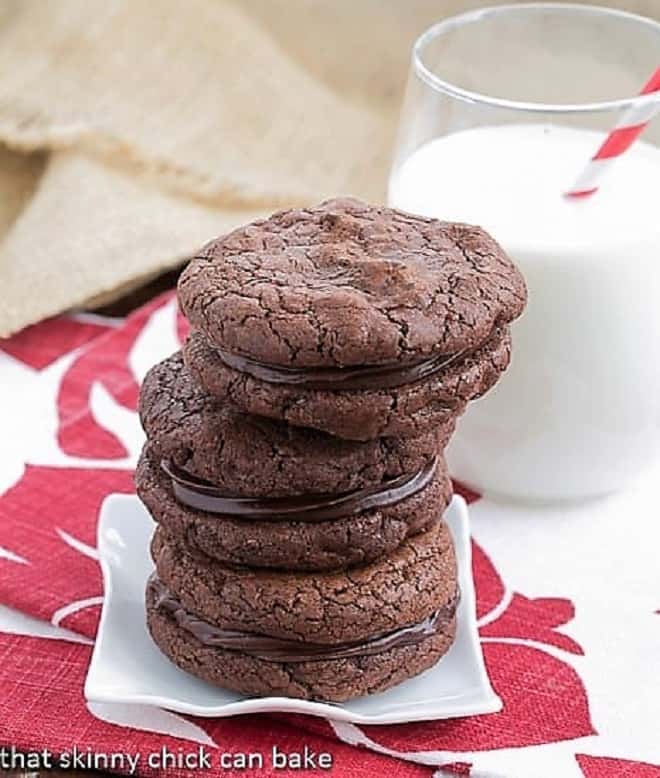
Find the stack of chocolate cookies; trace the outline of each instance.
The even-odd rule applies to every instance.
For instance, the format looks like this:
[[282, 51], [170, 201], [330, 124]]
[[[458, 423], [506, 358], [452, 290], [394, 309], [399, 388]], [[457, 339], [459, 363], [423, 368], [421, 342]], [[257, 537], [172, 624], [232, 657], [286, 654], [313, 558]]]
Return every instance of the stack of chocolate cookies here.
[[152, 368], [143, 385], [139, 409], [147, 440], [136, 474], [138, 493], [158, 524], [151, 547], [156, 569], [146, 589], [148, 626], [157, 645], [178, 666], [215, 684], [250, 695], [271, 694], [336, 701], [383, 690], [432, 666], [453, 644], [459, 595], [453, 545], [442, 515], [452, 496], [443, 451], [466, 402], [488, 391], [508, 364], [510, 352], [509, 322], [521, 312], [526, 298], [523, 279], [498, 245], [480, 228], [427, 219], [343, 198], [310, 209], [282, 211], [211, 242], [190, 263], [179, 281], [179, 298], [192, 330], [183, 350]]

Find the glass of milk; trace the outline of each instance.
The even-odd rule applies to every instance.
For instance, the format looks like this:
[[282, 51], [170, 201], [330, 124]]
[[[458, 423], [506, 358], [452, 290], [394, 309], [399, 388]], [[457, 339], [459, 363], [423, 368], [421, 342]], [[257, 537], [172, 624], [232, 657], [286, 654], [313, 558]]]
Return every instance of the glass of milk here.
[[632, 104], [656, 105], [660, 96], [635, 97], [660, 63], [660, 23], [619, 11], [589, 6], [537, 3], [489, 8], [442, 21], [421, 36], [413, 49], [412, 66], [389, 186], [389, 204], [409, 212], [484, 226], [503, 246], [524, 273], [529, 287], [529, 308], [513, 328], [513, 357], [510, 369], [491, 393], [468, 408], [447, 453], [452, 472], [458, 479], [483, 493], [539, 501], [586, 498], [620, 489], [660, 460], [660, 116], [612, 167], [593, 196], [577, 200], [563, 197], [609, 132]]

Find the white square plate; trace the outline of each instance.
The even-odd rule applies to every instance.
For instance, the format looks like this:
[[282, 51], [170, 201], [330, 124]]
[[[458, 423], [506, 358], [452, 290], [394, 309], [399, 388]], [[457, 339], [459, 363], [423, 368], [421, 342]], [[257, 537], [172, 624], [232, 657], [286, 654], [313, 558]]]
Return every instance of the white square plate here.
[[152, 519], [134, 495], [112, 495], [103, 502], [98, 530], [98, 545], [105, 586], [105, 596], [98, 634], [85, 685], [85, 697], [92, 702], [145, 704], [205, 717], [216, 717], [259, 712], [286, 712], [308, 714], [359, 724], [383, 724], [447, 718], [495, 712], [501, 709], [502, 703], [491, 687], [484, 665], [475, 619], [475, 595], [471, 572], [471, 554], [467, 508], [463, 498], [454, 497], [445, 517], [453, 535], [457, 553], [461, 594], [456, 640], [449, 652], [430, 670], [387, 691], [339, 704], [307, 701], [282, 697], [248, 697], [215, 687], [180, 670], [163, 655], [151, 640], [145, 625], [144, 588], [154, 566], [149, 554], [149, 543], [154, 527]]

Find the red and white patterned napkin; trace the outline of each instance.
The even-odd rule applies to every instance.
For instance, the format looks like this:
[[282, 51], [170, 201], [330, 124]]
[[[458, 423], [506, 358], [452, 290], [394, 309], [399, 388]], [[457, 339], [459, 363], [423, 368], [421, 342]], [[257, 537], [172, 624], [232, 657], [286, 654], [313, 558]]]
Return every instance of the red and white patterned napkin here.
[[[0, 344], [0, 420], [4, 432], [0, 460], [0, 742], [27, 751], [118, 753], [141, 754], [139, 774], [156, 774], [143, 757], [166, 746], [173, 752], [190, 753], [201, 745], [212, 752], [271, 752], [273, 745], [288, 752], [331, 752], [334, 775], [373, 776], [391, 772], [400, 777], [441, 775], [446, 770], [476, 776], [599, 778], [660, 778], [660, 567], [657, 562], [660, 528], [653, 479], [627, 494], [583, 506], [539, 509], [499, 505], [469, 494], [480, 634], [489, 675], [505, 706], [501, 713], [449, 721], [366, 727], [299, 716], [253, 716], [214, 720], [194, 718], [139, 706], [86, 705], [82, 691], [103, 595], [95, 543], [98, 509], [107, 494], [133, 492], [132, 471], [143, 440], [135, 409], [139, 384], [149, 366], [178, 348], [186, 328], [172, 295], [167, 293], [121, 321], [88, 316], [64, 317], [44, 322]], [[232, 775], [216, 762], [207, 775]], [[236, 770], [240, 776], [271, 774], [265, 770]], [[281, 770], [276, 775], [300, 776], [300, 770]], [[187, 775], [185, 769], [170, 768], [166, 775]]]

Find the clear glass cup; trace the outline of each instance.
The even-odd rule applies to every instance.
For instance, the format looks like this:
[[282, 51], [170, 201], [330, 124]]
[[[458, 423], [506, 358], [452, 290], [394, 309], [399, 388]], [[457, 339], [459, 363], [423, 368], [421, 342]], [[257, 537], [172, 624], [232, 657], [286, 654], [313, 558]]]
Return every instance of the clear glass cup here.
[[509, 370], [490, 394], [470, 405], [447, 452], [454, 476], [481, 492], [528, 500], [578, 499], [616, 491], [660, 459], [660, 117], [650, 123], [641, 138], [609, 168], [597, 193], [577, 201], [563, 196], [609, 132], [640, 107], [648, 117], [659, 107], [660, 95], [635, 96], [660, 64], [660, 23], [607, 8], [550, 3], [490, 7], [445, 20], [425, 32], [416, 42], [389, 186], [388, 203], [404, 210], [449, 220], [482, 225], [498, 240], [525, 274], [529, 290], [528, 309], [512, 327], [513, 355]]

